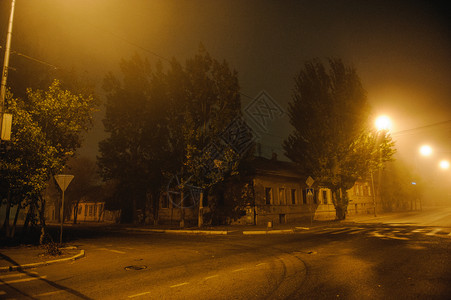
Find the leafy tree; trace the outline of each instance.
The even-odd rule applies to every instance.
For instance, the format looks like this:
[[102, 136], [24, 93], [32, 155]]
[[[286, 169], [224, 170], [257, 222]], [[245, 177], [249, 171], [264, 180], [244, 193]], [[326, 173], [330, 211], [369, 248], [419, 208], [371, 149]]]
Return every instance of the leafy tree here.
[[[9, 95], [8, 108], [13, 115], [12, 137], [9, 147], [1, 157], [1, 174], [2, 180], [1, 199], [6, 198], [7, 211], [11, 205], [28, 206], [30, 212], [39, 210], [41, 225], [45, 226], [44, 214], [45, 204], [42, 194], [47, 185], [48, 180], [55, 174], [59, 173], [69, 158], [74, 156], [76, 149], [80, 147], [82, 142], [82, 134], [92, 126], [92, 115], [97, 105], [96, 99], [91, 95], [87, 96], [76, 94], [62, 88], [59, 81], [55, 80], [46, 91], [27, 89], [27, 99], [14, 98]], [[4, 224], [4, 233], [8, 234], [9, 214], [7, 214]]]
[[183, 65], [173, 59], [167, 71], [158, 63], [153, 69], [148, 62], [135, 55], [130, 61], [121, 61], [122, 82], [111, 74], [106, 77], [104, 87], [107, 92], [107, 113], [104, 121], [105, 129], [111, 136], [100, 143], [100, 152], [99, 163], [105, 180], [119, 180], [117, 194], [126, 194], [122, 189], [128, 190], [128, 196], [124, 198], [122, 209], [133, 208], [133, 212], [141, 205], [142, 210], [146, 195], [150, 192], [153, 205], [153, 214], [156, 219], [160, 191], [171, 175], [181, 171], [186, 175], [185, 180], [192, 178], [191, 183], [204, 187], [209, 186], [222, 179], [228, 166], [233, 166], [232, 161], [236, 160], [231, 149], [224, 150], [224, 157], [230, 158], [230, 162], [217, 160], [218, 165], [206, 172], [205, 163], [211, 159], [207, 147], [218, 142], [220, 134], [240, 112], [240, 99], [238, 82], [236, 72], [230, 70], [226, 62], [220, 63], [214, 59], [201, 47], [199, 53]]
[[100, 155], [97, 160], [104, 180], [115, 180], [117, 189], [114, 198], [122, 198], [121, 205], [122, 213], [121, 220], [127, 222], [137, 219], [136, 212], [138, 208], [145, 210], [148, 187], [158, 188], [161, 180], [161, 166], [165, 161], [166, 155], [164, 151], [168, 138], [166, 122], [166, 104], [161, 97], [161, 84], [153, 71], [148, 61], [135, 55], [130, 61], [122, 60], [120, 65], [123, 76], [122, 82], [111, 73], [107, 75], [104, 81], [104, 89], [107, 93], [106, 116], [103, 121], [106, 132], [111, 135], [99, 144]]
[[312, 175], [319, 184], [331, 188], [337, 219], [344, 219], [348, 202], [346, 190], [350, 189], [358, 178], [365, 178], [372, 171], [376, 170], [385, 161], [389, 160], [394, 153], [393, 144], [390, 135], [386, 132], [378, 133], [368, 125], [370, 114], [370, 107], [367, 101], [366, 93], [355, 70], [344, 65], [340, 59], [330, 59], [328, 69], [318, 60], [309, 61], [295, 78], [295, 84], [292, 101], [289, 105], [290, 124], [294, 127], [294, 132], [287, 137], [283, 144], [286, 156], [295, 162], [308, 174]]

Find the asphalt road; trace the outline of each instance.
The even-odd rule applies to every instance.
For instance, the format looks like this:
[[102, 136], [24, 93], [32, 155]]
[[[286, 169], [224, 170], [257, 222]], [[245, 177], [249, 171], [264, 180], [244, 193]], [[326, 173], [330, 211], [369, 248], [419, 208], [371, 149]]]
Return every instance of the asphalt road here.
[[341, 224], [320, 228], [307, 229], [294, 234], [248, 236], [240, 235], [217, 236], [165, 235], [167, 234], [93, 230], [76, 234], [86, 236], [75, 240], [71, 243], [86, 250], [86, 257], [73, 262], [47, 266], [22, 272], [13, 272], [0, 275], [0, 299], [244, 299], [451, 299], [451, 228], [392, 222], [387, 224]]

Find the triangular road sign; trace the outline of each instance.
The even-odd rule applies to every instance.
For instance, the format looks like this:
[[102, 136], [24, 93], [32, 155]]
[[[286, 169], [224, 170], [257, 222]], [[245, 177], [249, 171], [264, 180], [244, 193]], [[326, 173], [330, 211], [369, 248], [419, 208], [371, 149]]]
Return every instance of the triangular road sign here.
[[71, 181], [74, 177], [73, 175], [55, 175], [54, 177], [62, 191], [64, 192], [70, 183]]

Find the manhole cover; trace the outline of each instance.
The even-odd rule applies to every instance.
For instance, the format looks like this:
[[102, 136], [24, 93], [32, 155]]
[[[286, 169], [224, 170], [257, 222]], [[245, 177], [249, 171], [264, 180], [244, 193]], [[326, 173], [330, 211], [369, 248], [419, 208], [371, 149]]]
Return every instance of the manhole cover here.
[[130, 265], [132, 266], [128, 266], [123, 269], [127, 270], [142, 270], [147, 268], [147, 266], [143, 265]]

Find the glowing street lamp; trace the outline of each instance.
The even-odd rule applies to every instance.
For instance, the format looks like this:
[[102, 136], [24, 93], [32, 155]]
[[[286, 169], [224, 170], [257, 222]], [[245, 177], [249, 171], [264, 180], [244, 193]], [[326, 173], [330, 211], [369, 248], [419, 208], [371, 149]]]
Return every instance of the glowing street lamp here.
[[375, 125], [378, 131], [389, 131], [391, 128], [391, 121], [389, 117], [385, 115], [381, 115], [383, 116], [379, 116], [375, 121]]
[[419, 151], [422, 156], [430, 156], [432, 154], [433, 150], [429, 145], [424, 145], [420, 147]]
[[439, 164], [440, 168], [444, 170], [449, 169], [450, 165], [450, 163], [446, 160], [441, 160]]

